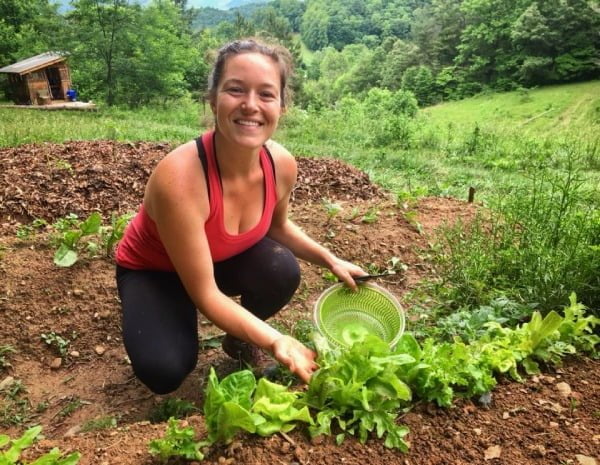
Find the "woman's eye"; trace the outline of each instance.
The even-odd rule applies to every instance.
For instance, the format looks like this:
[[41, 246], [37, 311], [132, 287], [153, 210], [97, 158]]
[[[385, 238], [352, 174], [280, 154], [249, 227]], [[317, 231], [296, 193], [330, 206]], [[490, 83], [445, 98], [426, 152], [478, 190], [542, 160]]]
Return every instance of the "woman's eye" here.
[[262, 91], [261, 96], [266, 99], [271, 99], [275, 98], [274, 94], [273, 94], [269, 92], [263, 92]]
[[231, 88], [227, 88], [227, 92], [231, 93], [238, 94], [242, 93], [244, 91], [239, 87], [229, 87]]

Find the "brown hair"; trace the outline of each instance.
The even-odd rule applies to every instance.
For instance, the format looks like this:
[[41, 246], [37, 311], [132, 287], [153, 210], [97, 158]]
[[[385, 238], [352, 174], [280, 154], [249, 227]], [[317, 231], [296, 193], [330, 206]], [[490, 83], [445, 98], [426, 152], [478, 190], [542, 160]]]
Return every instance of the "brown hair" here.
[[217, 89], [223, 74], [224, 67], [226, 62], [230, 57], [245, 53], [258, 53], [268, 57], [274, 61], [279, 67], [281, 91], [280, 98], [282, 107], [286, 107], [289, 102], [291, 92], [288, 84], [293, 71], [292, 60], [290, 52], [284, 47], [276, 45], [270, 45], [253, 38], [236, 40], [225, 45], [218, 50], [216, 59], [212, 70], [208, 79], [208, 91], [207, 95], [210, 102], [216, 98]]

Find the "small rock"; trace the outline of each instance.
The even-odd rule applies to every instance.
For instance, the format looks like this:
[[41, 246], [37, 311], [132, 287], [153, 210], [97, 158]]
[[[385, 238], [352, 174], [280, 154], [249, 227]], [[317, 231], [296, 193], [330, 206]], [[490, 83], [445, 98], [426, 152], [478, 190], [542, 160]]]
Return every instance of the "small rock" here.
[[65, 438], [73, 437], [74, 436], [81, 431], [81, 425], [76, 425], [67, 430], [67, 431], [64, 435]]
[[484, 453], [484, 461], [491, 460], [496, 458], [500, 458], [502, 450], [500, 446], [496, 445], [487, 448]]
[[555, 387], [563, 397], [569, 397], [571, 394], [572, 390], [569, 384], [565, 382], [559, 382], [561, 383], [557, 383]]
[[532, 452], [534, 457], [535, 456], [540, 457], [545, 457], [546, 455], [546, 450], [544, 446], [540, 444], [536, 444], [538, 445], [533, 445], [529, 446], [529, 448]]
[[69, 355], [72, 357], [77, 358], [81, 355], [80, 354], [78, 351], [74, 350], [69, 353]]
[[478, 434], [478, 436], [482, 434], [482, 429], [480, 428], [473, 428], [473, 432], [474, 431], [477, 436]]
[[291, 446], [289, 443], [286, 442], [282, 444], [281, 448], [281, 452], [285, 454], [289, 453]]
[[503, 412], [502, 418], [505, 419], [511, 418], [510, 417], [510, 416], [509, 412], [505, 412], [507, 411]]
[[311, 439], [311, 444], [314, 445], [319, 445], [323, 444], [324, 438], [324, 436], [323, 435], [319, 435], [312, 438]]
[[11, 386], [14, 382], [14, 377], [10, 376], [5, 377], [0, 383], [0, 391], [1, 391]]
[[549, 425], [550, 427], [555, 429], [559, 427], [559, 423], [555, 422], [552, 421], [551, 423], [550, 421]]
[[55, 370], [60, 368], [62, 364], [62, 358], [58, 357], [56, 358], [54, 358], [50, 363], [50, 368]]
[[101, 345], [97, 345], [94, 350], [95, 350], [96, 354], [101, 356], [102, 355], [106, 352], [106, 348], [105, 347]]
[[578, 454], [576, 454], [576, 458], [579, 464], [580, 465], [597, 465], [597, 462], [595, 458], [589, 456]]
[[74, 289], [73, 291], [73, 295], [79, 297], [80, 297], [84, 295], [84, 291], [81, 289]]

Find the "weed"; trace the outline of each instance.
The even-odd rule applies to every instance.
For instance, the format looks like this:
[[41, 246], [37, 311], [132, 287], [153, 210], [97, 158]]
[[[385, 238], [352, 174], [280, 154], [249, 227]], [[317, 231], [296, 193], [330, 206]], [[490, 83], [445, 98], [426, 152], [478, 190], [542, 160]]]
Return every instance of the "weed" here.
[[0, 346], [0, 369], [5, 369], [9, 367], [11, 367], [11, 365], [8, 359], [7, 355], [16, 352], [14, 348], [10, 345], [4, 345]]
[[29, 420], [30, 416], [29, 414], [30, 404], [28, 399], [21, 397], [26, 393], [26, 389], [21, 380], [16, 380], [4, 390], [4, 401], [0, 406], [0, 425], [7, 426], [12, 426], [21, 425]]
[[58, 354], [62, 357], [66, 357], [68, 352], [71, 341], [58, 334], [53, 331], [47, 334], [42, 332], [41, 336], [42, 340], [49, 346], [54, 348]]
[[77, 410], [88, 402], [83, 401], [77, 397], [73, 397], [68, 400], [67, 404], [55, 415], [59, 418], [65, 418], [71, 415]]
[[38, 231], [39, 231], [47, 226], [47, 222], [42, 219], [36, 219], [30, 224], [20, 224], [17, 229], [16, 233], [16, 237], [23, 241], [27, 241], [33, 239]]
[[149, 420], [153, 423], [158, 423], [166, 421], [170, 418], [182, 418], [188, 415], [199, 411], [199, 409], [192, 403], [186, 400], [172, 397], [166, 399], [153, 408], [149, 416]]
[[370, 224], [377, 222], [379, 218], [379, 212], [376, 208], [371, 208], [362, 216], [361, 220], [363, 223]]
[[316, 327], [312, 320], [302, 319], [296, 321], [292, 329], [292, 336], [301, 342], [306, 345], [313, 345], [313, 335], [316, 330]]
[[103, 430], [112, 428], [116, 428], [117, 424], [117, 418], [113, 416], [103, 416], [88, 421], [84, 423], [81, 429], [82, 432], [86, 432]]
[[336, 203], [324, 198], [323, 200], [322, 198], [322, 205], [324, 208], [327, 214], [328, 220], [328, 222], [336, 216], [342, 211], [342, 207], [340, 204]]

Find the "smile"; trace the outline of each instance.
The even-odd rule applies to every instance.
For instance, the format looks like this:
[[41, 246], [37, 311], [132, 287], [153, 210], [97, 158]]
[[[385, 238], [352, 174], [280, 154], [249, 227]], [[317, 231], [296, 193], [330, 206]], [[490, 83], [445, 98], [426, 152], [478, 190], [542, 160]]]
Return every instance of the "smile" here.
[[235, 123], [241, 125], [246, 126], [250, 126], [257, 127], [262, 125], [263, 124], [256, 121], [246, 120], [235, 120]]

